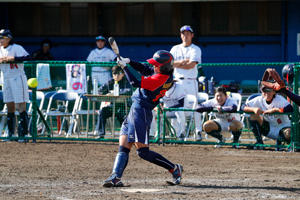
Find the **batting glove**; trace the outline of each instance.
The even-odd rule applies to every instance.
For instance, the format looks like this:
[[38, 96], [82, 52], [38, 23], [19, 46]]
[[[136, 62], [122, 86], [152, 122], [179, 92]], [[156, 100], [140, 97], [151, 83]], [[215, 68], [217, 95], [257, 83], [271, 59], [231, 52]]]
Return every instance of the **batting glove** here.
[[118, 58], [117, 57], [117, 62], [118, 66], [120, 66], [122, 68], [126, 67], [127, 64], [130, 63], [130, 59], [129, 58], [125, 58], [122, 57]]

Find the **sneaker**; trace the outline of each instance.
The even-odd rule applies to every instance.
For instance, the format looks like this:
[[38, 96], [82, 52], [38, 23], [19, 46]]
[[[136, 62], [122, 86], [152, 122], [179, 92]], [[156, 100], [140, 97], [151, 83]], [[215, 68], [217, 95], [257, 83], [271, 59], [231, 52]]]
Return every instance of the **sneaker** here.
[[[232, 148], [237, 149], [241, 147], [237, 144], [235, 145], [233, 145]], [[233, 141], [233, 143], [239, 143], [239, 141]]]
[[7, 139], [4, 139], [1, 141], [6, 142], [11, 142], [13, 140], [9, 138], [5, 138]]
[[217, 145], [215, 145], [215, 148], [219, 148], [223, 146], [221, 145], [226, 142], [225, 141], [223, 137], [222, 137], [221, 141], [220, 139]]
[[195, 136], [195, 140], [198, 141], [202, 141], [202, 138], [201, 133], [202, 132], [198, 131]]
[[103, 187], [123, 187], [124, 185], [121, 180], [121, 178], [118, 178], [116, 174], [112, 174], [109, 178], [104, 181]]
[[173, 181], [167, 181], [168, 184], [175, 185], [179, 185], [181, 183], [183, 168], [180, 164], [175, 164], [175, 168], [174, 168], [172, 173], [173, 179]]
[[[262, 146], [253, 146], [253, 149], [256, 150], [264, 150], [264, 147]], [[262, 144], [260, 143], [254, 143], [257, 145], [258, 144]]]
[[25, 143], [25, 139], [18, 139], [18, 142], [21, 143]]

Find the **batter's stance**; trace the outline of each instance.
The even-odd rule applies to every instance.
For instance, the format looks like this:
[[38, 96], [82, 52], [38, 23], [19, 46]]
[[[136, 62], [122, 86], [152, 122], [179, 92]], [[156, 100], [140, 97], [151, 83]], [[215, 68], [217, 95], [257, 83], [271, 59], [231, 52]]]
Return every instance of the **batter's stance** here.
[[[141, 158], [164, 168], [168, 170], [173, 176], [173, 181], [168, 183], [176, 185], [180, 184], [183, 170], [182, 166], [178, 164], [174, 164], [156, 152], [149, 150], [149, 134], [152, 117], [152, 111], [159, 102], [159, 99], [163, 97], [168, 89], [171, 87], [173, 80], [173, 56], [167, 51], [161, 50], [156, 52], [152, 58], [147, 60], [148, 63], [144, 64], [132, 61], [128, 58], [122, 58], [118, 59], [118, 65], [122, 67], [128, 80], [132, 86], [137, 88], [132, 96], [132, 100], [133, 102], [129, 113], [122, 125], [119, 141], [119, 151], [115, 159], [112, 174], [103, 184], [104, 187], [121, 187], [124, 185], [121, 181], [122, 174], [126, 167], [128, 162], [130, 150], [133, 144], [136, 145], [137, 153]], [[142, 75], [141, 81], [137, 80], [135, 76], [130, 72], [126, 64], [128, 64]], [[153, 65], [153, 69], [149, 64]]]

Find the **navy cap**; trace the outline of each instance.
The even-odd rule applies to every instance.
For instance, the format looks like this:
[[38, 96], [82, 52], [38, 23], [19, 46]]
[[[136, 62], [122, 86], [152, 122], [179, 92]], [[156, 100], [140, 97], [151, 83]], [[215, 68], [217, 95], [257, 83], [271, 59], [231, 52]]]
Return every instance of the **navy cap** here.
[[185, 25], [181, 27], [180, 30], [181, 34], [183, 31], [191, 31], [189, 32], [194, 33], [193, 28], [192, 30], [191, 26], [187, 25]]
[[106, 41], [106, 38], [100, 35], [101, 36], [98, 36], [95, 38], [97, 42], [99, 40]]
[[1, 29], [0, 32], [0, 38], [6, 38], [4, 37], [12, 39], [13, 37], [11, 31], [8, 29]]

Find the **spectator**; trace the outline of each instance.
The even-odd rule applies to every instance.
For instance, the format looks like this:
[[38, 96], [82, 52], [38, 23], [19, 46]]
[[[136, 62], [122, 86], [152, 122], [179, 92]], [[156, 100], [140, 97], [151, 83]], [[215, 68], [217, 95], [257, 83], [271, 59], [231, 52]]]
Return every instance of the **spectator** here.
[[51, 55], [50, 51], [52, 47], [52, 43], [49, 39], [45, 39], [41, 42], [41, 46], [40, 49], [33, 53], [32, 58], [32, 59], [37, 60], [54, 60], [53, 56]]
[[[277, 146], [284, 142], [290, 143], [291, 127], [291, 122], [287, 115], [281, 115], [271, 114], [276, 112], [281, 113], [293, 112], [293, 108], [288, 102], [285, 98], [277, 94], [273, 89], [269, 88], [264, 85], [262, 85], [260, 89], [262, 93], [262, 95], [255, 98], [249, 101], [242, 109], [246, 112], [253, 112], [250, 117], [250, 122], [252, 130], [256, 138], [257, 142], [256, 144], [263, 144], [262, 135], [267, 136], [265, 137], [271, 138], [277, 141]], [[267, 80], [267, 82], [274, 83], [274, 80]]]
[[27, 83], [27, 78], [24, 71], [24, 65], [21, 61], [30, 60], [30, 57], [26, 50], [21, 46], [14, 43], [12, 33], [7, 29], [2, 29], [0, 32], [0, 63], [3, 63], [0, 68], [3, 74], [3, 100], [7, 105], [7, 121], [9, 136], [8, 140], [10, 140], [13, 135], [15, 131], [15, 111], [17, 107], [20, 114], [19, 119], [18, 128], [19, 142], [25, 142], [24, 137], [28, 132], [28, 116], [26, 110], [26, 104], [29, 100], [28, 88]]
[[[201, 63], [201, 49], [197, 46], [192, 43], [192, 40], [194, 36], [194, 31], [190, 26], [186, 25], [180, 28], [180, 34], [182, 42], [183, 43], [173, 46], [170, 52], [174, 57], [174, 77], [183, 88], [185, 92], [185, 94], [189, 94], [193, 95], [198, 96], [198, 84], [197, 80], [198, 74], [197, 64]], [[195, 138], [198, 142], [202, 140], [201, 133], [202, 130], [200, 122], [201, 121], [201, 117], [199, 113], [194, 113], [196, 128], [196, 133]]]
[[[113, 88], [115, 82], [116, 80], [119, 84], [120, 91], [120, 95], [131, 95], [132, 93], [132, 88], [130, 84], [128, 82], [126, 78], [124, 78], [125, 75], [123, 71], [120, 67], [116, 66], [115, 65], [112, 69], [112, 76], [114, 77], [105, 84], [100, 87], [99, 92], [101, 94], [108, 94]], [[113, 106], [111, 103], [107, 103], [106, 106], [102, 107], [99, 111], [98, 119], [95, 130], [95, 134], [101, 136], [99, 137], [104, 137], [105, 133], [105, 130], [106, 120], [113, 115]], [[125, 107], [124, 103], [116, 103], [115, 106], [115, 114], [120, 124], [122, 124], [126, 115], [125, 111]]]
[[[97, 47], [91, 51], [87, 58], [87, 61], [92, 62], [111, 62], [115, 60], [116, 56], [114, 52], [110, 49], [106, 47], [105, 48], [106, 41], [105, 37], [104, 37], [100, 35], [96, 37], [96, 43]], [[92, 75], [93, 85], [94, 83], [94, 79], [96, 79], [98, 84], [100, 86], [106, 83], [112, 78], [110, 68], [108, 67], [93, 67], [92, 70]]]
[[[197, 112], [209, 112], [213, 110], [219, 111], [215, 115], [215, 119], [206, 121], [203, 125], [203, 128], [206, 133], [218, 139], [220, 143], [217, 147], [221, 145], [224, 141], [221, 131], [231, 131], [233, 138], [233, 143], [239, 143], [239, 139], [241, 134], [241, 130], [243, 126], [239, 119], [238, 115], [230, 112], [237, 112], [237, 102], [231, 98], [227, 96], [226, 89], [223, 87], [216, 88], [215, 98], [208, 100], [198, 106]], [[237, 148], [237, 146], [235, 145], [232, 147]]]

